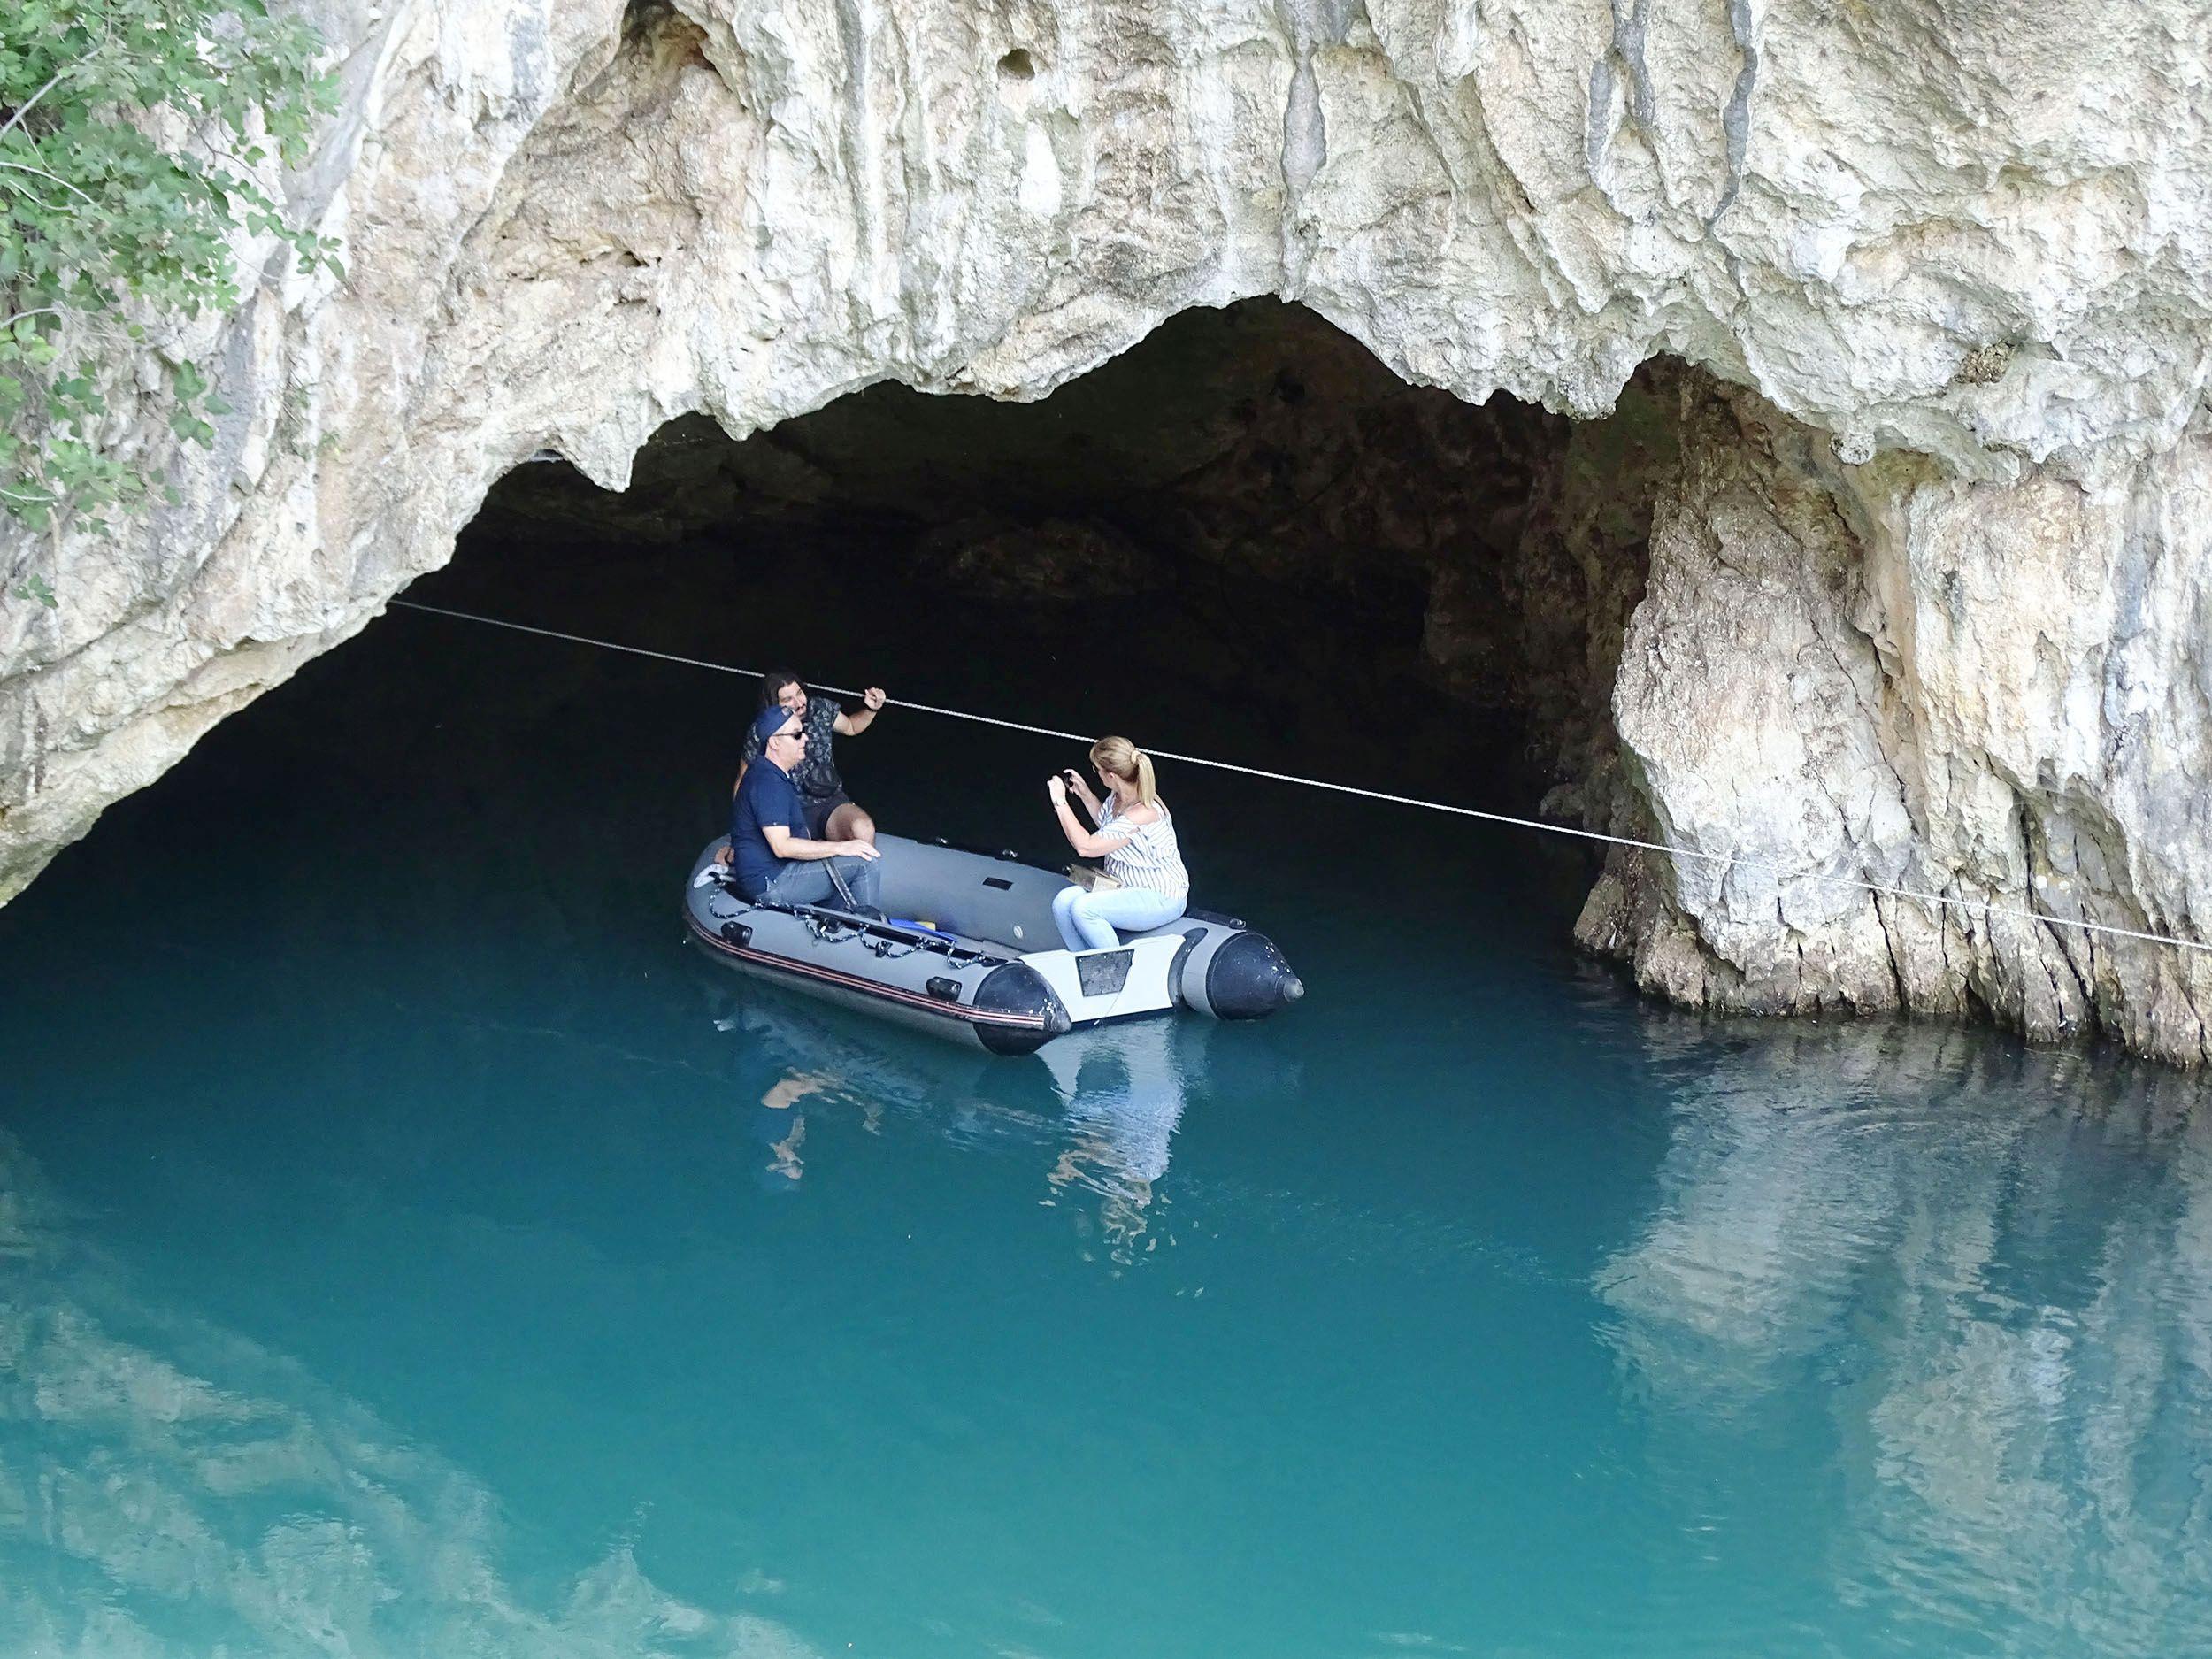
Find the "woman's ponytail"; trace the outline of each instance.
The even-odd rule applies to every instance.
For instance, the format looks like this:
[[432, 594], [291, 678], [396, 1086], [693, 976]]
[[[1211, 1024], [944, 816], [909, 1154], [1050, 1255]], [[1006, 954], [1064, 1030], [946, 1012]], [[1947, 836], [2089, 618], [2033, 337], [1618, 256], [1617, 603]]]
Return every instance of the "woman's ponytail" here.
[[1158, 800], [1154, 765], [1150, 757], [1140, 749], [1134, 756], [1136, 787], [1139, 799], [1143, 804], [1157, 806]]
[[1139, 801], [1147, 805], [1158, 805], [1158, 797], [1152, 760], [1125, 738], [1111, 734], [1096, 741], [1089, 754], [1094, 764], [1104, 772], [1133, 785]]

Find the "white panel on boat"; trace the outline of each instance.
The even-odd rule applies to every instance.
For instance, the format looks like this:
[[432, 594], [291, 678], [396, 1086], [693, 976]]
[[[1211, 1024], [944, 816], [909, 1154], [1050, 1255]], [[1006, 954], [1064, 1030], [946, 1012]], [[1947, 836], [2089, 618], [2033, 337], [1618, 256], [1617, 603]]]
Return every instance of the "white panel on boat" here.
[[1060, 998], [1076, 1025], [1169, 1010], [1176, 1004], [1170, 987], [1169, 971], [1183, 941], [1178, 936], [1141, 937], [1118, 947], [1082, 952], [1058, 950], [1025, 953], [1021, 959], [1040, 974]]

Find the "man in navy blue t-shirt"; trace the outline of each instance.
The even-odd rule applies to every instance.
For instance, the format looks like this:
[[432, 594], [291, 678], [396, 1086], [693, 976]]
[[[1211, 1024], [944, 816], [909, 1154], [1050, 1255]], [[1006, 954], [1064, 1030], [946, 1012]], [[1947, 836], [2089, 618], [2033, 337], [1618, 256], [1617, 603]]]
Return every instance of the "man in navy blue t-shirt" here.
[[761, 740], [761, 763], [747, 767], [733, 801], [728, 857], [739, 892], [749, 900], [783, 903], [819, 904], [880, 918], [879, 849], [867, 840], [822, 841], [806, 838], [807, 810], [791, 775], [804, 756], [807, 736], [799, 717], [772, 705], [757, 716], [753, 730]]

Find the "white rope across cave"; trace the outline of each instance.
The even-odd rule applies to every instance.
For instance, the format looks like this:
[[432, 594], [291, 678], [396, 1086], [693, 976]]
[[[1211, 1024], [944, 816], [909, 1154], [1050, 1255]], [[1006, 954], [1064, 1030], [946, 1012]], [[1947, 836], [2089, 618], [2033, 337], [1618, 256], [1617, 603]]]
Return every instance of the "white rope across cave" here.
[[[1146, 751], [1159, 759], [1513, 827], [1649, 852], [1670, 858], [1770, 873], [1779, 888], [1803, 883], [1839, 887], [1962, 912], [1986, 919], [1998, 918], [2199, 952], [2212, 952], [2212, 943], [2037, 910], [1812, 871], [1791, 872], [1755, 856], [1679, 847], [1451, 803], [1442, 803], [1149, 747]], [[707, 671], [759, 680], [761, 671], [537, 626], [453, 609], [394, 598], [389, 606]], [[887, 699], [886, 706], [1087, 745], [1096, 734], [1075, 733], [974, 712], [900, 699]], [[858, 698], [858, 690], [810, 680], [808, 687], [834, 695]]]

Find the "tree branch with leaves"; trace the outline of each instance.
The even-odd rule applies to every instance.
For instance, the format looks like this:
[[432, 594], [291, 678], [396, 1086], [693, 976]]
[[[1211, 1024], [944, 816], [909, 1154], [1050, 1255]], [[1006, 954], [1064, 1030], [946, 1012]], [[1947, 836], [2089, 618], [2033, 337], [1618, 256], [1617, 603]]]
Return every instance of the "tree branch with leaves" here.
[[[335, 81], [318, 66], [321, 39], [303, 19], [272, 16], [263, 0], [5, 0], [0, 6], [0, 513], [31, 529], [55, 529], [72, 520], [106, 528], [110, 511], [128, 511], [148, 498], [153, 480], [100, 442], [109, 411], [103, 388], [147, 345], [149, 324], [234, 309], [241, 299], [234, 250], [241, 236], [270, 235], [288, 245], [303, 270], [338, 268], [334, 242], [294, 225], [257, 174], [303, 160], [315, 120], [335, 108]], [[201, 365], [163, 359], [169, 426], [182, 440], [205, 445], [215, 436], [211, 419], [227, 412]], [[51, 605], [51, 588], [32, 577], [12, 590]]]

